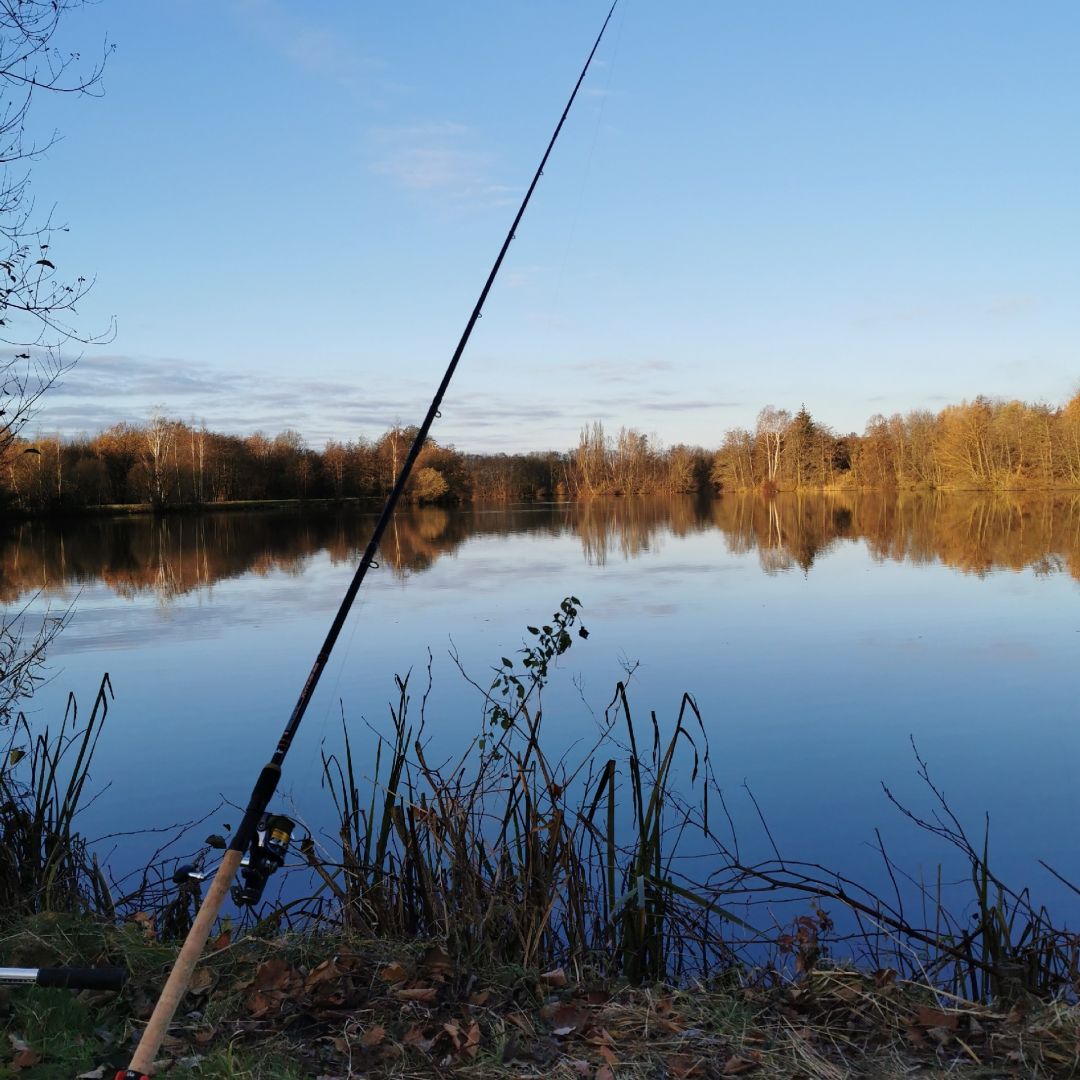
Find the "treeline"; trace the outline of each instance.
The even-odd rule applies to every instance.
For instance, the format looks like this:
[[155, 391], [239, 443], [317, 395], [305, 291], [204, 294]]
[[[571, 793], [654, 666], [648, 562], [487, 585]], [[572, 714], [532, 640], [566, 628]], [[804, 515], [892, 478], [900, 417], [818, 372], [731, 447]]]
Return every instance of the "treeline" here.
[[795, 414], [769, 407], [760, 412], [755, 430], [737, 429], [727, 432], [713, 462], [711, 478], [716, 487], [732, 490], [766, 489], [787, 490], [841, 486], [870, 489], [1004, 490], [1080, 486], [1080, 393], [1062, 407], [978, 398], [934, 412], [921, 410], [870, 418], [862, 435], [838, 435], [813, 419], [804, 407]]
[[[685, 445], [666, 447], [627, 427], [611, 437], [598, 422], [583, 430], [575, 449], [524, 454], [466, 454], [429, 440], [419, 456], [406, 496], [414, 504], [518, 501], [541, 498], [587, 498], [610, 495], [833, 488], [979, 490], [1080, 487], [1080, 398], [1079, 394], [1062, 407], [979, 398], [940, 410], [872, 417], [862, 434], [838, 435], [803, 408], [794, 414], [770, 406], [760, 411], [755, 428], [728, 430], [716, 452]], [[146, 425], [119, 424], [92, 437], [17, 439], [0, 455], [0, 504], [33, 511], [116, 504], [147, 504], [160, 509], [247, 500], [383, 498], [390, 490], [416, 432], [396, 425], [376, 440], [330, 441], [321, 452], [310, 448], [296, 431], [244, 437], [211, 432], [204, 426], [155, 415]]]
[[[63, 439], [58, 436], [19, 441], [7, 455], [0, 476], [0, 498], [26, 511], [120, 504], [148, 504], [159, 509], [249, 500], [380, 498], [389, 491], [412, 442], [416, 429], [394, 427], [375, 441], [329, 442], [321, 452], [310, 448], [300, 434], [290, 429], [271, 438], [260, 432], [246, 437], [213, 432], [202, 426], [155, 415], [146, 425], [119, 424], [91, 437]], [[429, 440], [418, 459], [407, 495], [412, 503], [437, 502], [459, 497], [471, 487], [465, 456]]]
[[[203, 426], [157, 416], [144, 425], [119, 424], [92, 437], [19, 439], [0, 461], [0, 502], [28, 512], [122, 504], [147, 504], [159, 509], [251, 500], [382, 499], [388, 494], [415, 437], [416, 428], [394, 427], [375, 440], [329, 441], [321, 452], [308, 447], [300, 433], [290, 430], [271, 438], [261, 433], [244, 437], [211, 432]], [[573, 498], [609, 493], [688, 492], [709, 484], [710, 453], [678, 447], [662, 452], [645, 437], [625, 430], [610, 440], [597, 425], [581, 437], [586, 450], [573, 453], [465, 454], [429, 439], [420, 453], [405, 496], [412, 504], [521, 501], [542, 498]]]

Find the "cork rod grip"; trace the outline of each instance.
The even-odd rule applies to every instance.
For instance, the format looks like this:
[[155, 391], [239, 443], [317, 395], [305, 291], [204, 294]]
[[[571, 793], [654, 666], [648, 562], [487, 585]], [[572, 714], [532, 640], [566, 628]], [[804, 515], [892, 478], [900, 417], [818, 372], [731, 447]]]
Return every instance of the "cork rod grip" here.
[[194, 969], [201, 955], [242, 860], [243, 852], [230, 849], [226, 852], [203, 901], [136, 1049], [129, 1068], [129, 1073], [149, 1076], [171, 1021], [188, 987]]

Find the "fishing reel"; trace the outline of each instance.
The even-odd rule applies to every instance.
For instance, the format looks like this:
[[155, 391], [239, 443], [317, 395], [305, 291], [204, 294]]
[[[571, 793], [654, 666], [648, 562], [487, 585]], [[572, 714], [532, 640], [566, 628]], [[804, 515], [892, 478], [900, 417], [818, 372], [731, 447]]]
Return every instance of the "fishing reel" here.
[[239, 906], [253, 907], [261, 900], [269, 876], [282, 866], [287, 855], [295, 823], [283, 815], [266, 813], [260, 820], [246, 858], [239, 871], [242, 883], [233, 886], [231, 890], [232, 900]]
[[[233, 885], [231, 892], [232, 899], [239, 906], [253, 907], [261, 900], [268, 879], [272, 873], [282, 866], [287, 856], [295, 823], [284, 815], [265, 813], [260, 819], [248, 851], [242, 858], [239, 871], [242, 884]], [[178, 868], [171, 878], [175, 884], [201, 883], [214, 872], [189, 863]], [[224, 847], [224, 840], [217, 843]]]

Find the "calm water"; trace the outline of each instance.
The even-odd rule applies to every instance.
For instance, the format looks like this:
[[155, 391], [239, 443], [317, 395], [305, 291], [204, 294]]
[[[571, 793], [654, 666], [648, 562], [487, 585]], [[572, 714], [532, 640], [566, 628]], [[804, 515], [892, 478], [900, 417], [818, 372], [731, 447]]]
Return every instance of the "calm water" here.
[[[936, 862], [943, 852], [907, 827], [880, 791], [882, 780], [921, 810], [929, 806], [914, 776], [911, 738], [973, 834], [990, 811], [996, 869], [1056, 903], [1064, 900], [1037, 858], [1077, 879], [1075, 770], [1080, 757], [1077, 648], [1080, 644], [1080, 499], [780, 498], [771, 503], [731, 497], [711, 502], [641, 500], [483, 510], [424, 510], [401, 514], [349, 622], [286, 767], [284, 801], [316, 828], [328, 822], [327, 797], [320, 789], [319, 745], [338, 746], [342, 712], [365, 747], [364, 723], [383, 726], [396, 672], [412, 670], [419, 689], [431, 649], [434, 686], [427, 718], [434, 754], [451, 751], [477, 730], [482, 702], [448, 656], [455, 649], [464, 670], [485, 685], [491, 666], [521, 647], [524, 625], [543, 621], [568, 593], [581, 597], [589, 641], [576, 641], [547, 694], [548, 737], [560, 747], [588, 736], [618, 681], [632, 667], [631, 701], [643, 719], [653, 709], [662, 723], [674, 716], [683, 690], [694, 694], [707, 725], [716, 772], [748, 845], [763, 844], [742, 785], [751, 786], [785, 855], [818, 860], [872, 880], [881, 872], [869, 844], [878, 825], [894, 853], [913, 870]], [[240, 802], [284, 726], [373, 520], [360, 515], [223, 514], [170, 520], [128, 519], [22, 525], [0, 535], [0, 598], [8, 612], [75, 609], [51, 655], [53, 680], [32, 702], [38, 722], [56, 718], [70, 689], [88, 704], [104, 670], [117, 691], [93, 775], [99, 787], [112, 782], [83, 820], [91, 834], [158, 825], [198, 816], [224, 796]]]

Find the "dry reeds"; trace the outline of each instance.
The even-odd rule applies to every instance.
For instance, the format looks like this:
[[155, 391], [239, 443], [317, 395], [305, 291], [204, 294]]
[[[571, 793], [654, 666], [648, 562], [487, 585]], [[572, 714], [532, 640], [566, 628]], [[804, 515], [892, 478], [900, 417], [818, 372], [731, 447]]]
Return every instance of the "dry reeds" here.
[[0, 763], [0, 910], [10, 917], [46, 911], [113, 913], [107, 884], [75, 823], [112, 691], [108, 674], [103, 677], [86, 723], [80, 726], [78, 704], [71, 694], [59, 730], [34, 733], [21, 712], [12, 721]]

